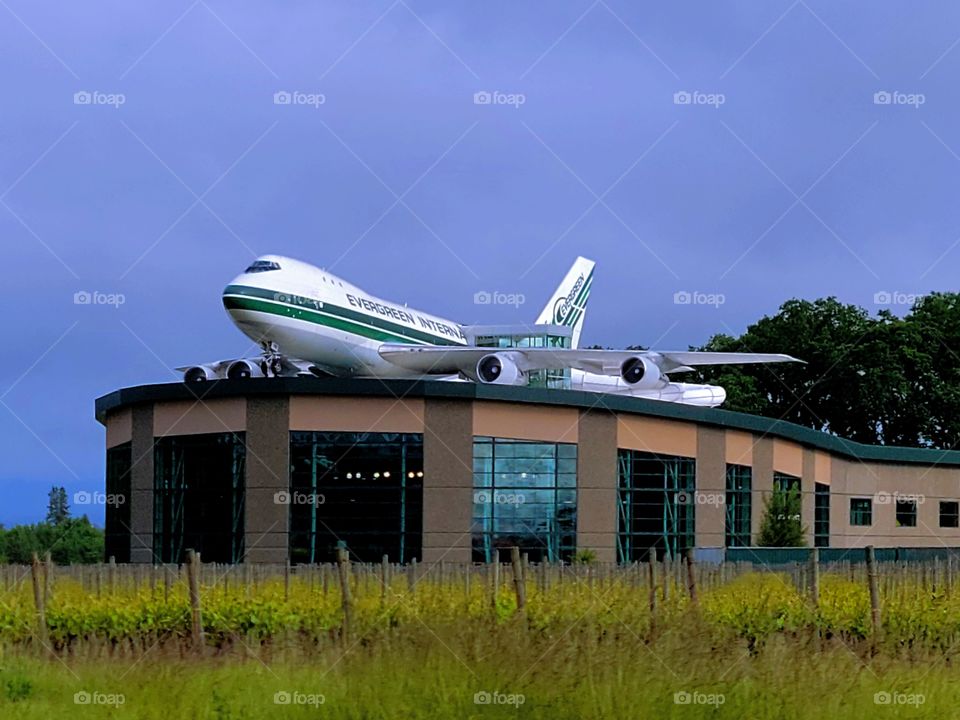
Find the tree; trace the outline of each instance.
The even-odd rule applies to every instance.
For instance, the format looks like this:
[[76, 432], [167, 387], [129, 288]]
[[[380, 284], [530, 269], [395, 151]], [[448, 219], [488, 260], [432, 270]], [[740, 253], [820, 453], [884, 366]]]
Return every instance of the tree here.
[[801, 522], [801, 496], [798, 486], [793, 486], [787, 489], [777, 486], [765, 500], [765, 508], [756, 545], [763, 547], [801, 547], [805, 545], [805, 535], [806, 531]]
[[46, 518], [46, 523], [54, 526], [58, 526], [65, 522], [69, 517], [69, 509], [66, 491], [63, 486], [53, 486], [48, 494], [48, 506]]

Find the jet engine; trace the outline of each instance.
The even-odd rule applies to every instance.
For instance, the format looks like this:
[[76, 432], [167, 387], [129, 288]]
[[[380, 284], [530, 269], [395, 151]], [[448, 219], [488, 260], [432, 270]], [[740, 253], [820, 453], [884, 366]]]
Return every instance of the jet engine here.
[[526, 382], [524, 375], [514, 361], [504, 354], [487, 354], [479, 360], [476, 367], [476, 376], [482, 383], [489, 384], [520, 385]]
[[633, 356], [622, 362], [620, 374], [623, 381], [633, 389], [651, 389], [661, 386], [664, 378], [658, 366], [643, 356]]
[[254, 377], [263, 377], [263, 372], [259, 364], [248, 360], [238, 360], [230, 364], [227, 370], [226, 377], [231, 380], [236, 379], [242, 379]]
[[189, 384], [213, 380], [217, 379], [217, 375], [213, 368], [209, 366], [202, 365], [188, 368], [184, 373], [183, 378], [185, 383]]

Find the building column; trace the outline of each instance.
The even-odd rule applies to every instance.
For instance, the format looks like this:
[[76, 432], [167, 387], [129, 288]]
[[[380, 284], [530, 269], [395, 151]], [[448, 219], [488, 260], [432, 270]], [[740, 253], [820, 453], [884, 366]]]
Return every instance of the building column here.
[[244, 562], [259, 563], [286, 563], [289, 556], [289, 505], [275, 500], [276, 493], [289, 492], [290, 444], [289, 397], [260, 397], [254, 396], [247, 399], [245, 440], [246, 444], [244, 503]]
[[153, 547], [154, 487], [154, 409], [152, 405], [137, 405], [132, 408], [131, 450], [132, 454], [132, 463], [130, 475], [130, 563], [155, 564]]
[[422, 562], [429, 563], [444, 561], [462, 563], [472, 561], [472, 518], [474, 483], [473, 474], [473, 420], [472, 403], [468, 400], [426, 398], [424, 409], [424, 457]]
[[816, 499], [815, 450], [804, 447], [802, 459], [801, 495], [801, 523], [806, 531], [804, 535], [807, 547], [815, 547], [815, 508]]
[[617, 512], [618, 490], [617, 447], [617, 422], [614, 413], [597, 410], [582, 410], [579, 415], [577, 461], [577, 549], [594, 551], [599, 562], [616, 562]]
[[695, 546], [699, 548], [723, 548], [725, 544], [726, 520], [726, 434], [725, 429], [697, 426], [696, 484], [695, 505]]
[[773, 453], [773, 439], [768, 437], [754, 438], [752, 475], [751, 479], [751, 526], [752, 544], [756, 546], [757, 540], [765, 513], [767, 500], [773, 491], [774, 458]]

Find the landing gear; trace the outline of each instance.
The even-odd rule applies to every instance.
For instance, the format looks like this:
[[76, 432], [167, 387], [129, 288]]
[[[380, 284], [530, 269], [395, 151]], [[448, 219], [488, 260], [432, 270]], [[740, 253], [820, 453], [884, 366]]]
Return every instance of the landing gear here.
[[262, 372], [265, 377], [278, 377], [282, 374], [283, 370], [282, 356], [276, 343], [271, 341], [261, 341], [262, 354], [262, 358], [260, 362], [260, 367]]

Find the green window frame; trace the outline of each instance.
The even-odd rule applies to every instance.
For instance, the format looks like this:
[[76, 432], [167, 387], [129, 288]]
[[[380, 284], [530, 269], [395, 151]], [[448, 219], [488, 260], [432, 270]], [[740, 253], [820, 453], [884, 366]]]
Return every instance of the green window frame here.
[[940, 501], [939, 506], [939, 523], [940, 527], [949, 528], [956, 528], [960, 527], [960, 502], [956, 501]]
[[814, 514], [814, 543], [815, 547], [829, 547], [830, 533], [830, 486], [823, 483], [815, 483]]
[[749, 547], [751, 543], [752, 483], [752, 468], [748, 466], [735, 464], [726, 464], [726, 499], [725, 546], [730, 547]]
[[897, 496], [895, 499], [895, 514], [897, 527], [916, 527], [917, 523], [917, 503], [915, 500], [903, 499]]
[[849, 511], [850, 525], [864, 527], [872, 525], [872, 498], [850, 498], [849, 503]]

